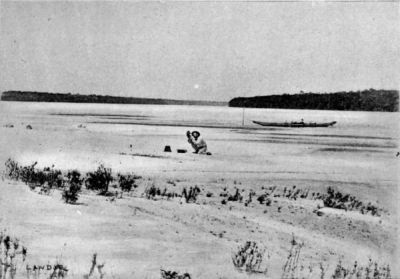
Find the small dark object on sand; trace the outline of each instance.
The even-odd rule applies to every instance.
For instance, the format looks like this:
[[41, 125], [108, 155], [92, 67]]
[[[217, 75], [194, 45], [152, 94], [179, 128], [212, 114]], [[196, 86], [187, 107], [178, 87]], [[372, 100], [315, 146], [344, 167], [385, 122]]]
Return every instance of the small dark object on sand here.
[[32, 126], [31, 125], [27, 125], [26, 128], [27, 129], [31, 130], [32, 128]]
[[164, 149], [164, 152], [172, 152], [171, 149], [172, 148], [168, 145], [166, 145]]
[[185, 149], [177, 149], [177, 153], [185, 153], [188, 151]]
[[12, 124], [6, 124], [5, 127], [8, 128], [12, 128], [15, 126]]

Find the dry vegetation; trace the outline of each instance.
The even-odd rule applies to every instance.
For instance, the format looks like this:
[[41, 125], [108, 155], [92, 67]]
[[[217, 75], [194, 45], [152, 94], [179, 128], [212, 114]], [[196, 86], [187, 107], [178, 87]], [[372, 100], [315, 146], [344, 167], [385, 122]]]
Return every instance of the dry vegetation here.
[[266, 248], [260, 248], [256, 242], [252, 241], [247, 241], [243, 246], [239, 247], [237, 252], [232, 256], [232, 260], [235, 267], [238, 271], [244, 271], [249, 274], [256, 273], [262, 273], [267, 274], [268, 270], [265, 266], [266, 261], [265, 256]]
[[[305, 243], [297, 241], [294, 234], [286, 261], [282, 261], [283, 265], [282, 270], [281, 279], [316, 278], [311, 276], [317, 274], [318, 278], [325, 279], [391, 279], [390, 265], [381, 265], [377, 262], [371, 260], [365, 265], [360, 264], [356, 261], [351, 265], [345, 265], [339, 259], [334, 270], [333, 274], [327, 275], [326, 268], [322, 262], [314, 264], [304, 261], [301, 256], [301, 250]], [[57, 260], [55, 264], [47, 264], [43, 265], [37, 264], [32, 265], [27, 263], [27, 248], [21, 245], [19, 239], [11, 237], [2, 230], [0, 236], [0, 279], [11, 279], [24, 277], [28, 278], [43, 279], [57, 279], [68, 278], [68, 267]], [[232, 254], [232, 262], [235, 268], [240, 272], [244, 272], [250, 275], [255, 274], [264, 275], [265, 278], [269, 278], [268, 270], [269, 260], [271, 256], [264, 246], [254, 241], [246, 241], [242, 246], [238, 247], [237, 251]], [[103, 279], [108, 277], [104, 270], [105, 262], [98, 263], [97, 253], [94, 253], [91, 261], [89, 272], [83, 275], [84, 279], [94, 278]], [[191, 275], [187, 272], [183, 273], [171, 270], [167, 270], [161, 269], [161, 279], [192, 279]]]
[[118, 185], [114, 185], [122, 191], [120, 192], [130, 192], [138, 186], [134, 182], [141, 177], [139, 177], [132, 174], [118, 174], [118, 180], [112, 176], [112, 170], [101, 165], [100, 165], [96, 171], [87, 173], [84, 178], [78, 170], [71, 170], [64, 174], [60, 170], [54, 169], [54, 166], [50, 168], [46, 167], [41, 170], [36, 168], [37, 162], [27, 166], [21, 166], [12, 159], [8, 159], [5, 164], [6, 167], [5, 176], [10, 179], [23, 182], [29, 186], [31, 190], [35, 190], [39, 188], [39, 193], [49, 195], [53, 190], [57, 189], [62, 191], [62, 195], [64, 202], [73, 204], [76, 203], [82, 190], [82, 184], [85, 185], [86, 189], [97, 192], [99, 195], [110, 196], [117, 196], [117, 192], [111, 193], [109, 190], [111, 182], [117, 181]]
[[[54, 169], [54, 167], [46, 167], [42, 170], [36, 169], [36, 162], [31, 165], [25, 166], [21, 166], [12, 159], [8, 159], [6, 163], [6, 177], [24, 182], [32, 189], [39, 187], [41, 194], [48, 194], [55, 189], [60, 189], [64, 191], [63, 198], [68, 203], [75, 203], [78, 199], [82, 183], [86, 186], [86, 189], [95, 191], [100, 195], [117, 195], [109, 191], [110, 185], [114, 180], [117, 184], [113, 186], [118, 188], [123, 192], [130, 192], [137, 187], [136, 180], [141, 178], [132, 174], [118, 174], [117, 178], [113, 177], [111, 168], [106, 168], [101, 164], [96, 171], [87, 173], [85, 178], [81, 178], [81, 174], [76, 170], [70, 171], [64, 176], [60, 170]], [[352, 195], [343, 193], [328, 186], [326, 193], [314, 192], [310, 192], [310, 189], [301, 189], [295, 186], [291, 188], [284, 187], [283, 190], [276, 186], [262, 187], [261, 192], [257, 193], [253, 190], [248, 191], [246, 195], [244, 189], [236, 188], [234, 193], [230, 194], [226, 187], [222, 191], [219, 196], [222, 197], [221, 203], [234, 202], [242, 203], [246, 206], [252, 203], [254, 198], [260, 204], [270, 206], [273, 200], [279, 198], [290, 200], [306, 199], [322, 201], [324, 207], [339, 209], [347, 211], [358, 211], [363, 214], [369, 214], [373, 216], [380, 216], [385, 210], [369, 202], [364, 202]], [[198, 186], [183, 188], [180, 194], [175, 191], [170, 191], [166, 185], [163, 189], [152, 184], [145, 189], [143, 195], [148, 199], [166, 198], [168, 200], [177, 197], [184, 198], [186, 203], [195, 203], [202, 190]], [[168, 180], [167, 184], [176, 187], [176, 183]], [[210, 192], [207, 192], [205, 197], [210, 198], [214, 195]]]
[[21, 245], [19, 239], [12, 237], [2, 230], [0, 233], [0, 279], [12, 278], [16, 278], [17, 268], [20, 264], [25, 262], [27, 254], [27, 248]]
[[[176, 198], [182, 199], [187, 203], [199, 203], [199, 199], [203, 201], [219, 199], [219, 204], [238, 203], [246, 207], [251, 206], [271, 207], [278, 200], [294, 201], [307, 199], [321, 201], [323, 206], [343, 210], [351, 210], [358, 211], [363, 214], [369, 214], [373, 216], [379, 216], [386, 211], [375, 205], [361, 201], [352, 195], [346, 194], [329, 187], [326, 193], [312, 192], [308, 189], [301, 189], [295, 186], [289, 189], [285, 187], [282, 189], [276, 186], [262, 187], [260, 191], [240, 189], [236, 183], [234, 191], [230, 192], [226, 186], [217, 197], [212, 192], [201, 190], [199, 186], [179, 188], [178, 181], [169, 180], [163, 188], [158, 187], [153, 183], [145, 188], [142, 193], [136, 193], [136, 197], [142, 197], [153, 200], [167, 200], [172, 201]], [[66, 173], [56, 169], [47, 167], [42, 169], [36, 168], [36, 163], [26, 166], [21, 166], [10, 158], [6, 163], [6, 170], [5, 174], [7, 178], [24, 182], [33, 190], [39, 189], [40, 194], [51, 194], [53, 190], [61, 190], [64, 202], [76, 205], [83, 186], [88, 190], [104, 196], [112, 196], [119, 192], [131, 192], [139, 187], [137, 181], [140, 177], [130, 174], [113, 177], [111, 169], [100, 165], [96, 171], [87, 173], [84, 177], [78, 170], [73, 170]], [[303, 259], [301, 253], [304, 243], [299, 241], [293, 236], [287, 259], [281, 259], [282, 265], [281, 279], [309, 278], [334, 279], [391, 279], [390, 265], [383, 265], [371, 259], [365, 266], [357, 262], [351, 263], [343, 263], [340, 259], [335, 265], [333, 274], [327, 274], [327, 268], [323, 262], [311, 263]], [[248, 240], [232, 254], [232, 262], [237, 271], [250, 275], [255, 274], [262, 275], [269, 279], [269, 261], [272, 256], [265, 246], [253, 240]], [[2, 232], [0, 236], [0, 279], [16, 278], [18, 264], [24, 263], [27, 255], [27, 249], [19, 244], [19, 240], [11, 237]], [[27, 265], [25, 269], [27, 278], [39, 278], [44, 269], [51, 270], [50, 275], [46, 278], [67, 278], [68, 268], [59, 262], [51, 266]], [[83, 278], [92, 278], [96, 272], [99, 278], [107, 278], [106, 274], [103, 269], [105, 265], [97, 263], [97, 254], [93, 254], [90, 271]], [[188, 279], [192, 278], [190, 274], [161, 269], [161, 279]], [[278, 212], [281, 210], [281, 206], [276, 205]], [[113, 193], [110, 188], [117, 188]]]
[[161, 269], [161, 279], [191, 279], [191, 277], [189, 273], [185, 273], [181, 274], [175, 271], [169, 271]]

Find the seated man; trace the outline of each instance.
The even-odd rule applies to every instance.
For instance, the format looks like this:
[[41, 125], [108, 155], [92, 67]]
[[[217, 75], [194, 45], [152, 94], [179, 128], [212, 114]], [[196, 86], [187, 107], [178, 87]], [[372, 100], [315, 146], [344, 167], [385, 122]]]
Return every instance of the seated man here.
[[205, 141], [200, 137], [200, 133], [197, 131], [192, 131], [194, 132], [187, 131], [188, 142], [190, 143], [195, 151], [194, 153], [201, 154], [208, 154], [207, 149], [207, 145]]

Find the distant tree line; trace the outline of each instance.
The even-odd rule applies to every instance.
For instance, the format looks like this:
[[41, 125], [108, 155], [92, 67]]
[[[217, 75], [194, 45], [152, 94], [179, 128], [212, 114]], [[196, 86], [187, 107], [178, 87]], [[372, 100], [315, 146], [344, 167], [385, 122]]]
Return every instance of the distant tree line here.
[[2, 101], [13, 101], [36, 102], [59, 102], [82, 103], [102, 103], [125, 104], [149, 104], [172, 105], [209, 105], [222, 106], [227, 104], [224, 102], [201, 101], [183, 100], [163, 99], [149, 98], [122, 97], [105, 95], [86, 95], [66, 93], [51, 93], [43, 92], [21, 91], [7, 91], [2, 93], [1, 98]]
[[399, 91], [395, 90], [382, 90], [368, 89], [370, 90], [344, 92], [326, 93], [304, 93], [289, 95], [289, 94], [265, 96], [258, 96], [246, 98], [242, 97], [235, 98], [229, 101], [229, 107], [271, 108], [294, 109], [336, 110], [367, 111], [384, 111], [395, 112], [399, 110]]

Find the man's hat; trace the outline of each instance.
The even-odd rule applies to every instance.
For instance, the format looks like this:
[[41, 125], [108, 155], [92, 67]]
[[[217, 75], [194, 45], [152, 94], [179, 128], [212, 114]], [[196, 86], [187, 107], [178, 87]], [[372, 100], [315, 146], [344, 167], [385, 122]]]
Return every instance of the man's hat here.
[[193, 131], [192, 134], [194, 137], [196, 133], [198, 138], [200, 136], [200, 132], [196, 131]]

